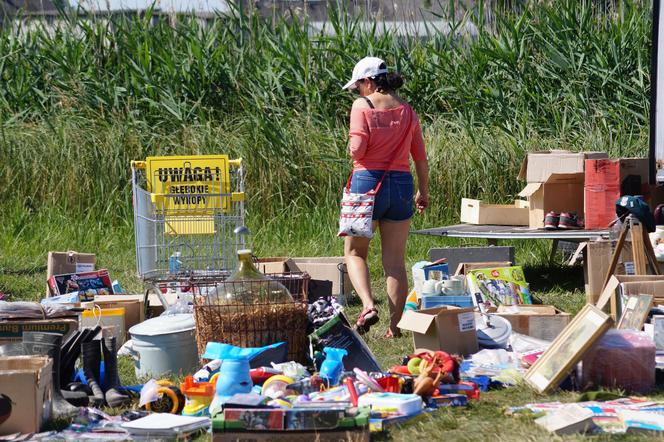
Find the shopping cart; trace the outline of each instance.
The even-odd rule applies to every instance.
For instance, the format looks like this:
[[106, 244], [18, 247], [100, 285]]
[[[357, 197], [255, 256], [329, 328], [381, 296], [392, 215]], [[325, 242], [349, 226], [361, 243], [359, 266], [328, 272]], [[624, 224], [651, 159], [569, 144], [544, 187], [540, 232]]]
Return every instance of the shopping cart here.
[[145, 161], [131, 161], [137, 272], [146, 285], [146, 309], [148, 295], [153, 289], [166, 309], [169, 304], [163, 294], [170, 287], [191, 287], [191, 281], [209, 281], [222, 280], [228, 276], [237, 263], [237, 250], [245, 248], [244, 221], [244, 192], [242, 159], [230, 160], [227, 155], [147, 157]]

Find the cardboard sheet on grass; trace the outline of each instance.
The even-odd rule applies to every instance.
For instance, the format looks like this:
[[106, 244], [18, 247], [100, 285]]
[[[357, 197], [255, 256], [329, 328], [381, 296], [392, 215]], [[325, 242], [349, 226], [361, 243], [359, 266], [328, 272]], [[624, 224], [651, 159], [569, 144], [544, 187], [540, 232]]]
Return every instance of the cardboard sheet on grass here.
[[50, 405], [52, 377], [52, 361], [49, 357], [37, 356], [14, 356], [0, 358], [0, 435], [7, 435], [15, 433], [34, 433], [39, 432], [41, 427], [50, 418]]
[[475, 320], [475, 315], [472, 308], [458, 308], [450, 306], [444, 306], [414, 311], [410, 310], [405, 312], [397, 326], [401, 329], [413, 331], [414, 348], [424, 348], [432, 350], [441, 350], [451, 354], [468, 355], [478, 352], [478, 345]]

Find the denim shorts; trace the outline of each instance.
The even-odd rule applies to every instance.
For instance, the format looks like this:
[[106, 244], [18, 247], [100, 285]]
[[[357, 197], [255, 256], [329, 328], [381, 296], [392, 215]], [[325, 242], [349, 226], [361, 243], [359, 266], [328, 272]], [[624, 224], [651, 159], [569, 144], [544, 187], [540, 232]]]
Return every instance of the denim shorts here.
[[[414, 187], [412, 174], [408, 172], [392, 171], [387, 173], [380, 189], [376, 197], [373, 215], [372, 219], [376, 221], [380, 220], [393, 221], [402, 221], [410, 219], [414, 215], [413, 200]], [[351, 184], [351, 192], [356, 193], [365, 193], [375, 188], [385, 171], [379, 170], [360, 170], [353, 173]]]

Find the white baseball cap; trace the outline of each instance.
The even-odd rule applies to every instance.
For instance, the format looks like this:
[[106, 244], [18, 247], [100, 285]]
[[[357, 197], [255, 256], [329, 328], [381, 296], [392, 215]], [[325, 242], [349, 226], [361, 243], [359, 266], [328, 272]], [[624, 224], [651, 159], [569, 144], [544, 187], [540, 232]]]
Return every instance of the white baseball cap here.
[[366, 57], [358, 61], [353, 70], [352, 77], [350, 81], [344, 85], [342, 89], [355, 89], [355, 83], [359, 80], [383, 74], [388, 72], [385, 61], [376, 57]]

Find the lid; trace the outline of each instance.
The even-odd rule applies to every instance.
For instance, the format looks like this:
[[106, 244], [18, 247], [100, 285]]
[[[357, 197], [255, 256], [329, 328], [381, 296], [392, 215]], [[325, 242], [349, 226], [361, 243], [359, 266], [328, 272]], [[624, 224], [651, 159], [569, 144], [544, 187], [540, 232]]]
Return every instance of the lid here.
[[133, 335], [154, 336], [187, 331], [195, 329], [195, 323], [192, 314], [174, 314], [176, 315], [161, 316], [147, 320], [143, 322], [133, 326], [129, 329], [129, 333]]
[[483, 317], [483, 315], [479, 313], [475, 313], [475, 319], [477, 331], [477, 336], [480, 347], [487, 348], [505, 348], [512, 331], [511, 323], [507, 320], [497, 315], [489, 315], [489, 318]]

